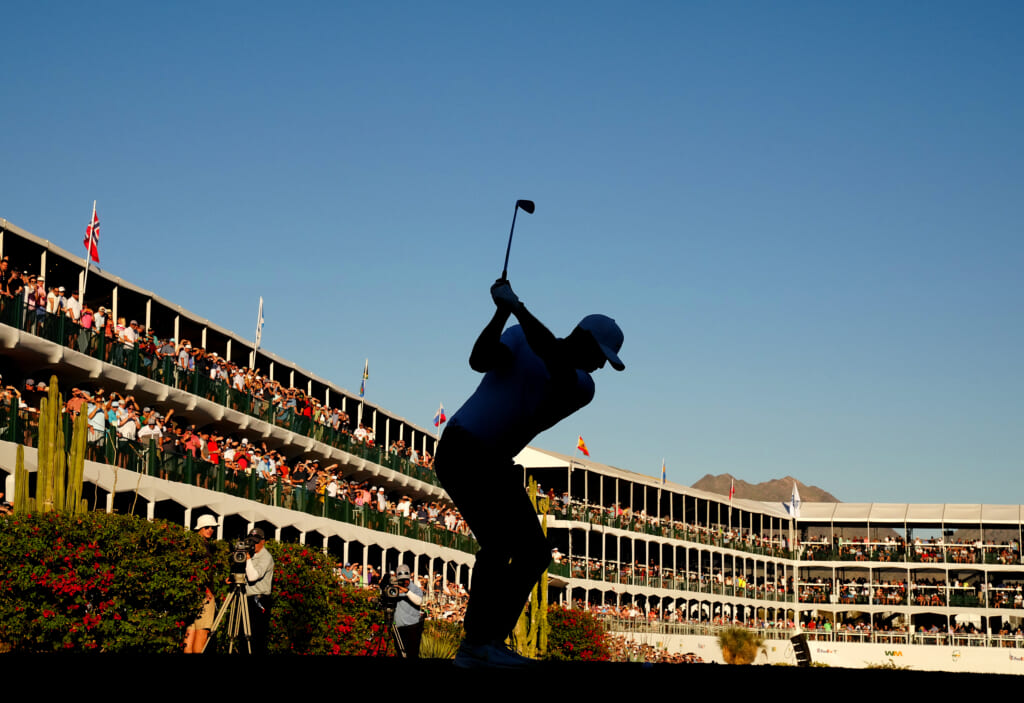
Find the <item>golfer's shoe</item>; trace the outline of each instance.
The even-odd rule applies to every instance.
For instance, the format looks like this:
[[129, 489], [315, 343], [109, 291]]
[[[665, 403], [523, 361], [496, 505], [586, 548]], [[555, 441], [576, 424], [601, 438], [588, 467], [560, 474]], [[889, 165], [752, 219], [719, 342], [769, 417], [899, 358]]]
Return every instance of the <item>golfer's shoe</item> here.
[[518, 654], [510, 647], [503, 642], [494, 642], [481, 645], [475, 645], [465, 640], [461, 644], [455, 658], [454, 663], [456, 667], [468, 669], [481, 668], [512, 669], [521, 669], [536, 665], [536, 661]]

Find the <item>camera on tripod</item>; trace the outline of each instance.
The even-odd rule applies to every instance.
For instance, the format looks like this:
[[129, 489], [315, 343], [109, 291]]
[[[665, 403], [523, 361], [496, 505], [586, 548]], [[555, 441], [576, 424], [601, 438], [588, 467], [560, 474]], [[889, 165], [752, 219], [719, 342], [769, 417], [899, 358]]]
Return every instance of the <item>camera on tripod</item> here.
[[387, 574], [382, 577], [379, 586], [381, 592], [378, 601], [378, 607], [384, 609], [394, 609], [396, 606], [401, 596], [400, 584], [397, 578], [391, 574]]
[[255, 546], [256, 542], [250, 535], [240, 540], [235, 541], [232, 545], [229, 556], [230, 574], [244, 574], [246, 569], [246, 561], [255, 554]]

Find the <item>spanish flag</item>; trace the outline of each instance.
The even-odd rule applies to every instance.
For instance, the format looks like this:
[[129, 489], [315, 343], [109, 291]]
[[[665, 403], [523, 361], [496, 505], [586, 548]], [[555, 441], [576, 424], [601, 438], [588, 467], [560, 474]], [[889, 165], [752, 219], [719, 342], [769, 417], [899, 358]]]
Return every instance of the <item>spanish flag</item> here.
[[589, 452], [581, 435], [578, 437], [577, 450], [582, 452], [586, 456], [590, 456]]

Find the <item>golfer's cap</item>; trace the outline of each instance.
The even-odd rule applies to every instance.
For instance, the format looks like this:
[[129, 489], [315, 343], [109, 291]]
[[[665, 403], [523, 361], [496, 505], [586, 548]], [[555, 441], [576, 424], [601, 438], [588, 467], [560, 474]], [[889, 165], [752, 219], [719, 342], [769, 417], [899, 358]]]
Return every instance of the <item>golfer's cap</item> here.
[[211, 514], [207, 514], [200, 517], [197, 522], [195, 529], [198, 530], [208, 527], [217, 527], [217, 521], [215, 517]]
[[612, 318], [599, 314], [591, 314], [581, 320], [577, 327], [590, 332], [608, 360], [615, 369], [620, 371], [624, 370], [624, 365], [618, 355], [624, 340], [623, 332]]

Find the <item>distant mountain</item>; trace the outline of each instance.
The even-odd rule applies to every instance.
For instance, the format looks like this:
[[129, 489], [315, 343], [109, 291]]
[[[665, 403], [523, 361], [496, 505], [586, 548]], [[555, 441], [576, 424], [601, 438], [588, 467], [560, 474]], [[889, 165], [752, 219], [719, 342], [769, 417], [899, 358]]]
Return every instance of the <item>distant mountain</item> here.
[[[806, 485], [790, 476], [780, 479], [776, 479], [756, 484], [751, 484], [739, 479], [735, 479], [736, 498], [771, 502], [786, 502], [790, 499], [794, 482], [798, 487], [801, 500], [808, 502], [842, 502], [822, 488]], [[722, 474], [715, 476], [707, 474], [691, 486], [698, 489], [728, 496], [731, 483], [734, 479], [730, 474]]]

